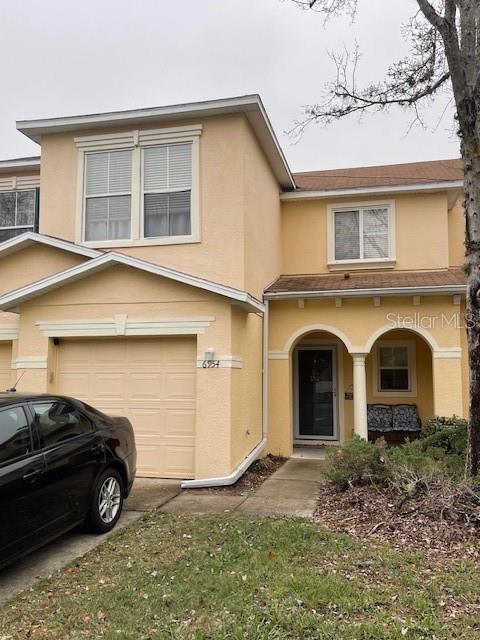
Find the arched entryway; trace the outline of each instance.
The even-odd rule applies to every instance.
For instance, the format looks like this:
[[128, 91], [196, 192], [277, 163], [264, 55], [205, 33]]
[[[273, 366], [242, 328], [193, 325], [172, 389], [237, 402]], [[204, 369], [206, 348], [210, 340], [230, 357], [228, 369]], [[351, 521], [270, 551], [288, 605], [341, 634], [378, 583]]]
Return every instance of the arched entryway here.
[[352, 414], [351, 408], [345, 405], [345, 390], [352, 387], [352, 360], [346, 345], [340, 336], [326, 330], [317, 330], [312, 328], [296, 338], [291, 344], [290, 357], [292, 375], [293, 441], [294, 446], [301, 446], [342, 442], [347, 435], [345, 431], [346, 419], [350, 422]]

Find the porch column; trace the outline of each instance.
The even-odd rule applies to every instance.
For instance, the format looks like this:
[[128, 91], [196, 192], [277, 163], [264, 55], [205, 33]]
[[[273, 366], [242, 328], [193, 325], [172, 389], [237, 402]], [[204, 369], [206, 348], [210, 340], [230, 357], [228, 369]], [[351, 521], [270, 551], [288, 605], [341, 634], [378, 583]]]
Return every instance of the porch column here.
[[353, 381], [354, 403], [354, 433], [362, 438], [368, 440], [367, 411], [366, 369], [365, 364], [367, 353], [357, 353], [352, 355], [353, 361]]

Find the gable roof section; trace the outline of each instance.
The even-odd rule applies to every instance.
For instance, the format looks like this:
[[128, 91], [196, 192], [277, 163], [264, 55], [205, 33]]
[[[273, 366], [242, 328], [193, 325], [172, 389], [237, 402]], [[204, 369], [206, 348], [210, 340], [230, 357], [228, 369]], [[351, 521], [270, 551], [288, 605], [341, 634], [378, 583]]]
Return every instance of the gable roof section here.
[[181, 119], [236, 113], [244, 113], [255, 133], [270, 163], [279, 184], [285, 189], [293, 189], [295, 184], [289, 167], [259, 95], [255, 94], [221, 99], [164, 106], [149, 108], [64, 117], [18, 121], [16, 129], [39, 144], [43, 134], [66, 131], [76, 131], [106, 128], [147, 124], [160, 120], [170, 122]]
[[65, 284], [88, 276], [117, 264], [134, 268], [178, 282], [220, 295], [240, 304], [250, 311], [264, 311], [263, 303], [244, 291], [216, 283], [142, 260], [120, 253], [110, 252], [101, 254], [97, 257], [87, 262], [50, 276], [8, 293], [0, 297], [0, 309], [5, 311], [13, 309], [23, 302], [61, 287]]
[[372, 295], [376, 296], [387, 295], [400, 295], [465, 294], [467, 279], [464, 270], [458, 266], [453, 268], [425, 271], [380, 271], [321, 274], [295, 275], [282, 275], [265, 290], [265, 299], [273, 299], [337, 297], [351, 297]]
[[57, 238], [33, 232], [27, 232], [0, 243], [0, 257], [8, 255], [12, 253], [26, 248], [36, 243], [52, 247], [72, 253], [84, 256], [90, 258], [94, 258], [103, 255], [103, 252], [97, 250], [82, 246]]

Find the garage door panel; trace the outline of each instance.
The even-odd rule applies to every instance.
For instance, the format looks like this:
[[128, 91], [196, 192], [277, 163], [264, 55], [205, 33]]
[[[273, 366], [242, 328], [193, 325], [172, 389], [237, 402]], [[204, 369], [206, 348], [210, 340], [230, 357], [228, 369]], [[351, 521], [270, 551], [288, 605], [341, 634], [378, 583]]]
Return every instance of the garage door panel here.
[[196, 347], [194, 340], [186, 338], [105, 339], [62, 341], [59, 351], [58, 381], [59, 391], [79, 398], [110, 415], [126, 415], [131, 421], [135, 430], [138, 459], [137, 470], [139, 476], [193, 478], [195, 441]]

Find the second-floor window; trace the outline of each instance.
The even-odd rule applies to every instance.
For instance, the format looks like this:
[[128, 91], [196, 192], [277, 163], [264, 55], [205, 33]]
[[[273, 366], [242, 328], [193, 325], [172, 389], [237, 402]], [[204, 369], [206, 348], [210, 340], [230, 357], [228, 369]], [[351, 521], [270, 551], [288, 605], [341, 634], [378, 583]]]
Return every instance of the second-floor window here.
[[171, 244], [199, 241], [199, 199], [198, 178], [200, 124], [163, 129], [135, 131], [74, 139], [79, 150], [80, 174], [77, 229], [78, 241], [100, 246], [123, 246], [133, 244]]
[[32, 190], [22, 190], [16, 191], [0, 192], [0, 242], [29, 231], [35, 231], [36, 192], [33, 188]]
[[389, 206], [369, 206], [350, 207], [332, 210], [333, 220], [333, 240], [334, 248], [333, 257], [335, 262], [346, 262], [365, 261], [374, 262], [392, 259], [392, 237], [391, 212]]
[[131, 198], [132, 176], [132, 154], [130, 150], [87, 154], [86, 162], [85, 183], [85, 240], [90, 241], [98, 241], [128, 239], [131, 234]]

